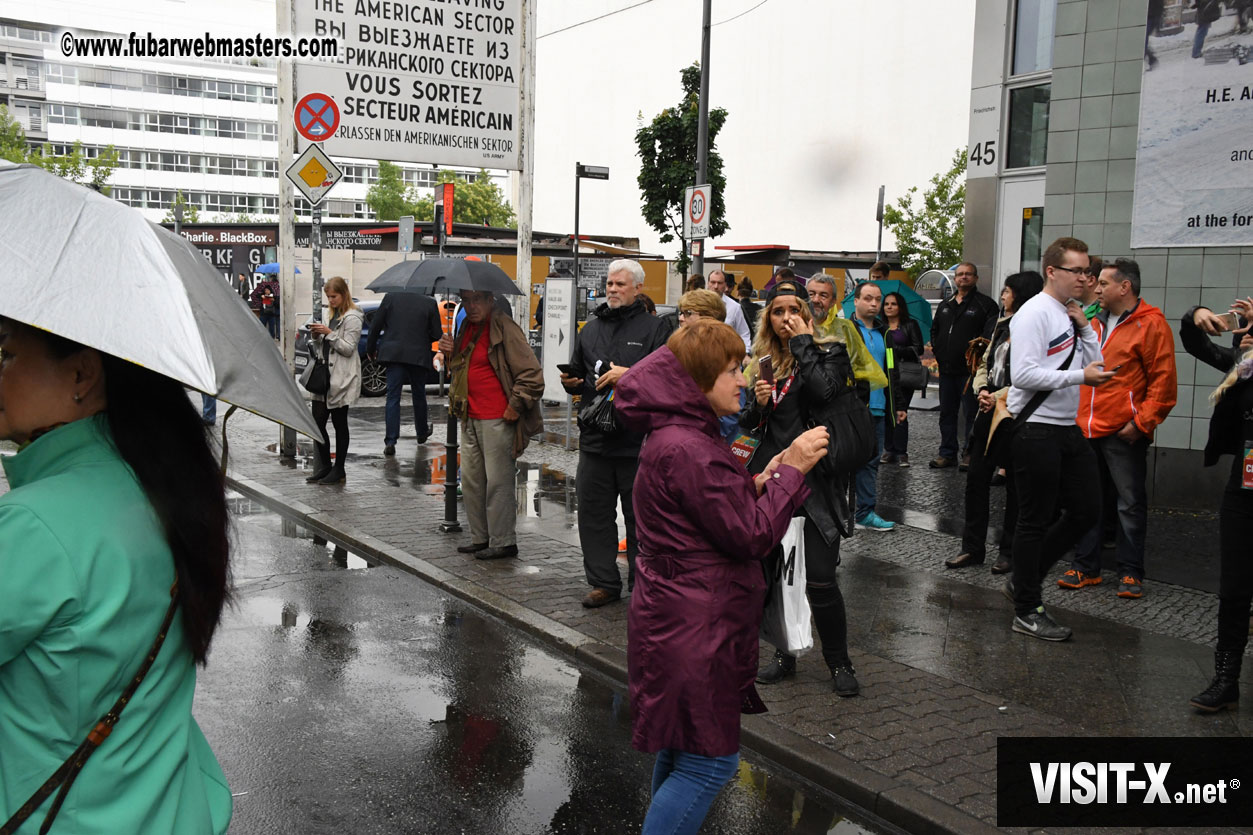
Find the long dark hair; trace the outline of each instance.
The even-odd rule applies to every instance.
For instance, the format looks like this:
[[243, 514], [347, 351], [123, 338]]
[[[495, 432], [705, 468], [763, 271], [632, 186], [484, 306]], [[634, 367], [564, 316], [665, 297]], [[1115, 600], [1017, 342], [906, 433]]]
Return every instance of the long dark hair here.
[[1042, 291], [1044, 284], [1044, 278], [1037, 271], [1025, 271], [1012, 274], [1005, 279], [1005, 286], [1010, 288], [1014, 298], [1014, 313], [1019, 312], [1025, 302]]
[[[911, 321], [912, 317], [906, 303], [905, 299], [901, 293], [893, 291], [884, 296], [883, 303], [885, 305], [888, 298], [896, 298], [899, 313], [898, 316], [901, 327]], [[886, 325], [887, 322], [887, 316], [883, 313], [883, 320]], [[880, 308], [882, 313], [883, 306]]]
[[[206, 428], [181, 383], [111, 355], [101, 353], [107, 402], [106, 416], [115, 446], [125, 463], [132, 469], [158, 517], [174, 559], [185, 634], [196, 663], [203, 665], [223, 608], [229, 597], [229, 519], [221, 470], [210, 445]], [[85, 346], [31, 327], [30, 331], [45, 339], [53, 356], [63, 359], [83, 350]]]

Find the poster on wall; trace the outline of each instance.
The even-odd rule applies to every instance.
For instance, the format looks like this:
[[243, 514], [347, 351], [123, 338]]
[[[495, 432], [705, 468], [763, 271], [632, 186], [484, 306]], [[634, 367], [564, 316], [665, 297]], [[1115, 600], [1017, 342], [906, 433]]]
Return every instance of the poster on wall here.
[[1253, 27], [1249, 3], [1224, 3], [1219, 0], [1198, 0], [1194, 9], [1190, 0], [1150, 0], [1140, 105], [1131, 241], [1132, 247], [1253, 245], [1253, 78]]

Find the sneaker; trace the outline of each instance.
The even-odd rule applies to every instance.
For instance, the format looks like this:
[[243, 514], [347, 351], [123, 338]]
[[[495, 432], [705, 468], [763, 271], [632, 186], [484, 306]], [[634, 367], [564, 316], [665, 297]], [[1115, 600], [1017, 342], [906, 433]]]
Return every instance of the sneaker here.
[[956, 462], [953, 459], [942, 456], [940, 456], [928, 462], [931, 469], [939, 469], [948, 468], [954, 466]]
[[885, 532], [895, 529], [895, 523], [885, 520], [876, 513], [872, 511], [861, 520], [856, 523], [857, 527], [869, 531]]
[[383, 451], [383, 455], [386, 457], [393, 457], [395, 454], [395, 444], [385, 444]]
[[1096, 585], [1102, 583], [1102, 578], [1099, 573], [1095, 574], [1086, 574], [1076, 569], [1072, 568], [1064, 573], [1064, 575], [1057, 581], [1057, 585], [1062, 588], [1069, 589], [1079, 589], [1091, 585]]
[[1012, 631], [1049, 641], [1059, 642], [1069, 639], [1072, 634], [1072, 629], [1060, 625], [1053, 621], [1045, 611], [1042, 605], [1035, 610], [1024, 616], [1015, 616], [1012, 625]]
[[1142, 596], [1142, 588], [1141, 581], [1133, 576], [1127, 575], [1122, 578], [1116, 594], [1118, 598], [1137, 599]]
[[910, 463], [908, 455], [899, 455], [897, 463], [900, 468], [910, 468]]
[[890, 452], [885, 452], [880, 456], [879, 463], [882, 464], [889, 464], [896, 463], [897, 459], [895, 454]]

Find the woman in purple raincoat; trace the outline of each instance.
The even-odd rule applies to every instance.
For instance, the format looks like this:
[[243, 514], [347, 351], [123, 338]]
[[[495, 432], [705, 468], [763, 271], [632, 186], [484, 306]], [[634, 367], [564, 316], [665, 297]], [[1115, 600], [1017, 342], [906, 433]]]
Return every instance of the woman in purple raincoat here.
[[[630, 430], [650, 433], [642, 449], [634, 490], [639, 548], [629, 614], [628, 649], [634, 748], [657, 755], [651, 801], [643, 833], [696, 833], [716, 793], [733, 775], [738, 764], [740, 713], [766, 710], [754, 690], [759, 632], [766, 588], [761, 562], [782, 539], [792, 516], [808, 496], [803, 477], [827, 451], [828, 435], [823, 427], [802, 434], [754, 479], [720, 437], [717, 417], [738, 412], [744, 380], [739, 367], [744, 355], [743, 342], [731, 327], [711, 320], [680, 329], [659, 349], [624, 375], [617, 386], [616, 409], [620, 420]], [[730, 506], [748, 511], [727, 513], [720, 509]]]

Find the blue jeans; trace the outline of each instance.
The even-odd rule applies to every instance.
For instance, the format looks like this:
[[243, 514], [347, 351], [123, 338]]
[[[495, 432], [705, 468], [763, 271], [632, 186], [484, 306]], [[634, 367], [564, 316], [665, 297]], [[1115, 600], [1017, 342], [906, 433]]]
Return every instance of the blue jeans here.
[[[1117, 510], [1120, 523], [1116, 543], [1116, 558], [1120, 577], [1129, 575], [1141, 580], [1144, 578], [1144, 564], [1147, 518], [1147, 500], [1146, 485], [1148, 440], [1144, 439], [1129, 445], [1113, 435], [1089, 440], [1100, 466], [1108, 472], [1109, 478], [1117, 497]], [[1102, 516], [1104, 501], [1097, 503], [1097, 523], [1078, 541], [1072, 567], [1087, 574], [1099, 574], [1100, 566]]]
[[877, 480], [879, 468], [879, 458], [883, 449], [885, 433], [885, 417], [881, 415], [873, 415], [876, 437], [876, 449], [869, 462], [855, 473], [855, 484], [857, 504], [855, 516], [856, 521], [861, 522], [875, 510], [877, 497]]
[[720, 757], [709, 757], [671, 749], [664, 749], [657, 754], [652, 783], [652, 801], [643, 824], [642, 835], [695, 835], [699, 830], [714, 798], [737, 771], [739, 759], [738, 753]]
[[427, 378], [426, 367], [401, 363], [387, 363], [385, 367], [387, 388], [385, 410], [385, 445], [394, 445], [398, 439], [400, 428], [400, 404], [403, 386], [407, 383], [410, 387], [414, 414], [415, 430], [420, 443], [428, 436], [428, 413], [425, 387]]
[[1191, 54], [1191, 58], [1198, 59], [1203, 57], [1203, 48], [1205, 40], [1211, 24], [1207, 22], [1204, 23], [1198, 22]]
[[959, 450], [957, 431], [960, 408], [965, 408], [965, 423], [960, 445], [961, 452], [965, 452], [968, 446], [977, 410], [977, 399], [973, 391], [967, 390], [963, 393], [966, 383], [970, 378], [968, 374], [941, 374], [939, 379], [940, 423], [941, 442], [938, 456], [950, 459], [957, 459]]
[[207, 424], [215, 423], [217, 410], [217, 399], [202, 393], [202, 419]]

